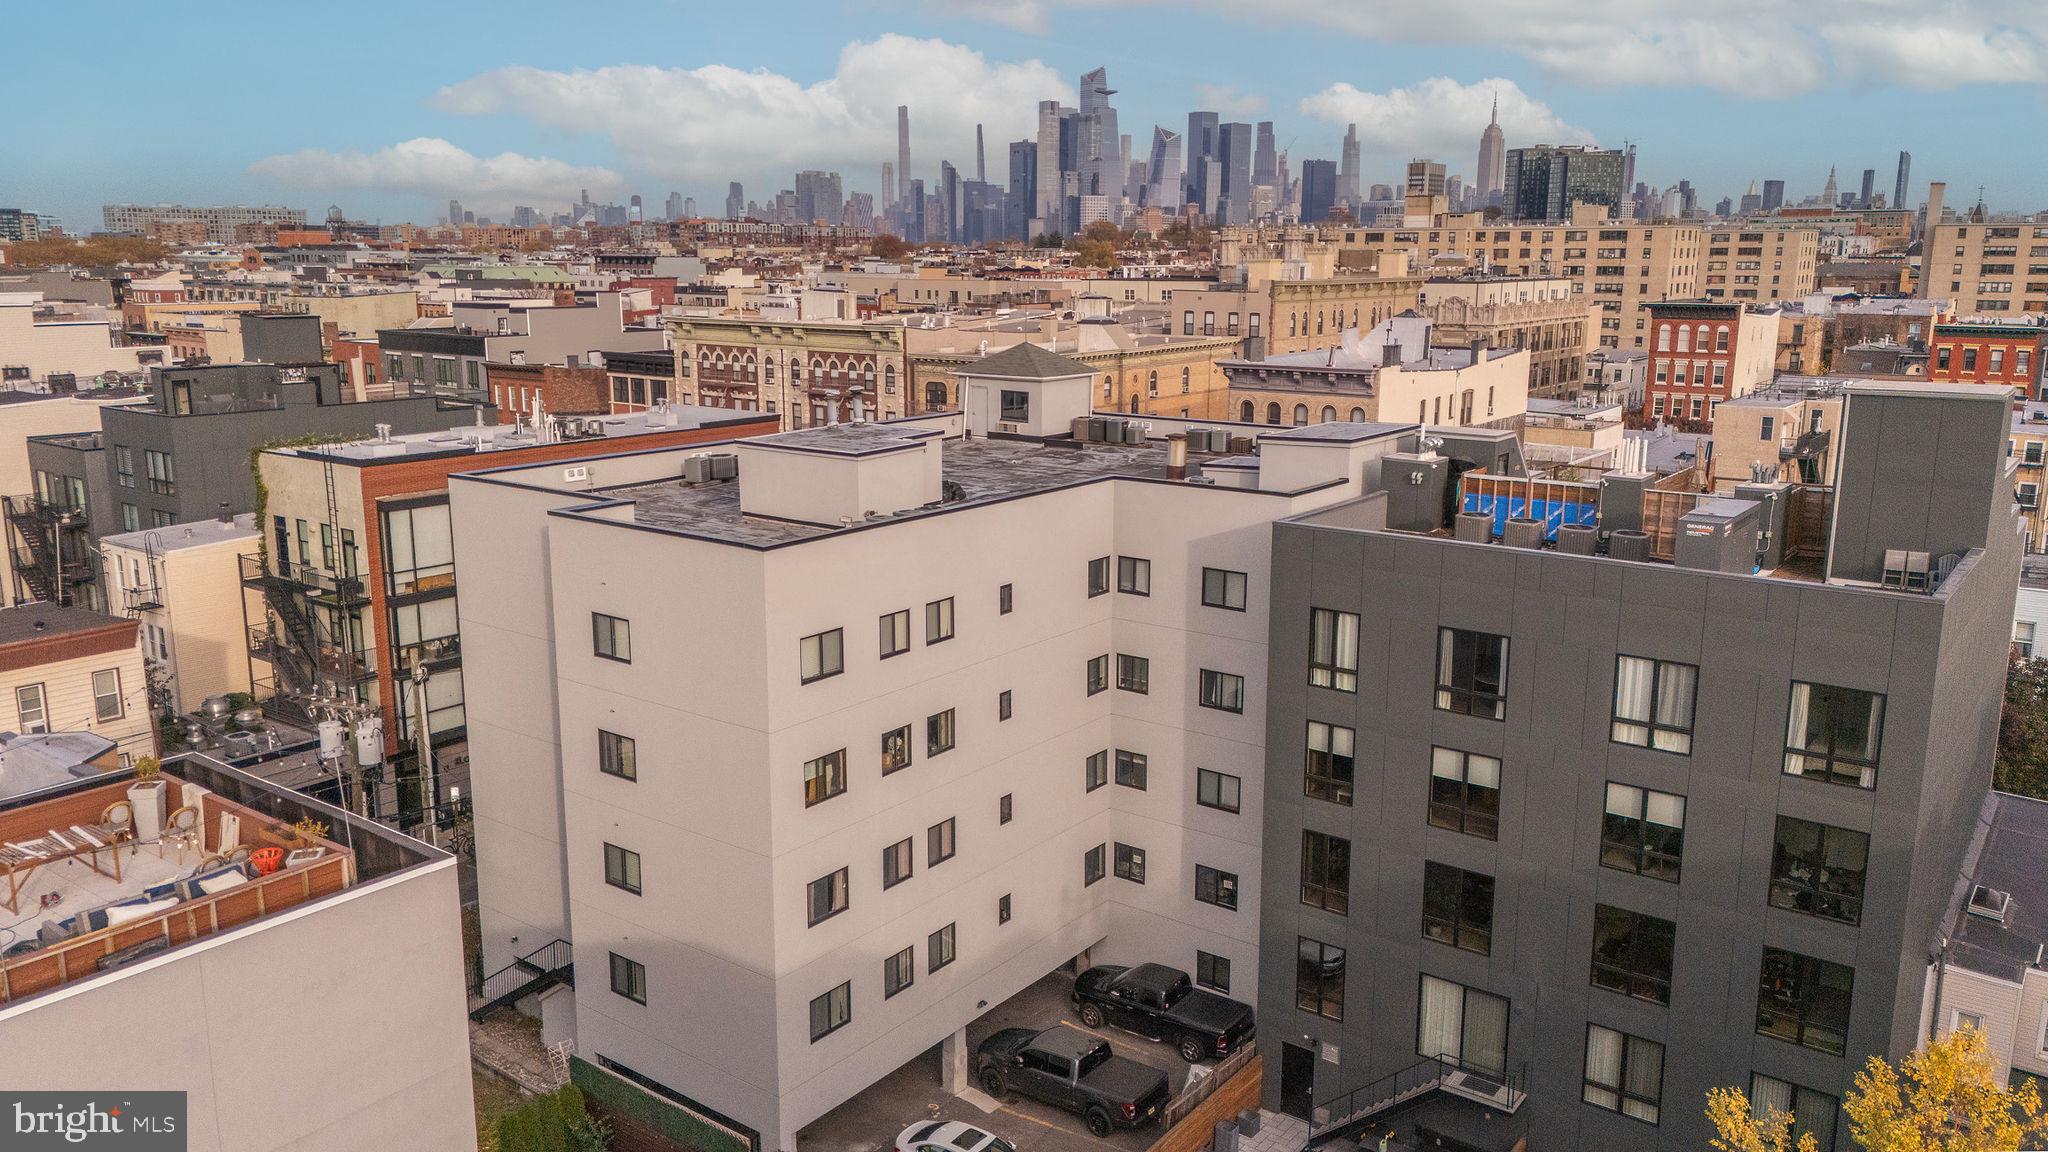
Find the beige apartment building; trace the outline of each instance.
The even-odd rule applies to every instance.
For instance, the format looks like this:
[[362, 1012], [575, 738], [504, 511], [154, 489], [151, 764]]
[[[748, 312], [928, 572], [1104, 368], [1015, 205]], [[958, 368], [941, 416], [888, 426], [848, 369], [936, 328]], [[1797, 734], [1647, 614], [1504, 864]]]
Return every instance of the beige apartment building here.
[[1772, 474], [1789, 483], [1833, 485], [1838, 477], [1839, 458], [1834, 441], [1839, 436], [1843, 412], [1843, 381], [1838, 379], [1782, 377], [1769, 388], [1720, 402], [1715, 410], [1713, 431], [1702, 461], [1711, 491], [1731, 495], [1738, 486], [1757, 482], [1758, 474]]
[[1701, 280], [1703, 297], [1715, 300], [1764, 301], [1802, 298], [1814, 289], [1818, 265], [1819, 231], [1807, 228], [1760, 228], [1747, 224], [1714, 228], [1708, 235], [1706, 259]]
[[2048, 220], [2007, 220], [1944, 222], [1931, 227], [1923, 247], [1919, 293], [1924, 298], [1945, 298], [1951, 301], [1956, 315], [2048, 313]]
[[1418, 311], [1433, 321], [1431, 341], [1435, 347], [1468, 347], [1477, 338], [1489, 347], [1523, 349], [1530, 353], [1528, 390], [1530, 396], [1555, 397], [1577, 390], [1585, 371], [1585, 356], [1597, 343], [1599, 314], [1567, 278], [1490, 276], [1475, 272], [1453, 277], [1431, 277], [1426, 283]]
[[1408, 252], [1414, 265], [1453, 264], [1483, 267], [1493, 274], [1512, 276], [1560, 276], [1573, 281], [1578, 293], [1600, 308], [1599, 345], [1635, 349], [1648, 346], [1646, 304], [1662, 300], [1699, 298], [1706, 230], [1694, 223], [1647, 223], [1609, 219], [1603, 206], [1578, 204], [1567, 222], [1490, 222], [1480, 213], [1438, 214], [1425, 225], [1397, 227], [1359, 226], [1344, 229], [1341, 242], [1347, 262], [1376, 259], [1385, 254]]
[[156, 752], [156, 730], [147, 695], [147, 680], [135, 621], [70, 607], [36, 603], [0, 610], [0, 718], [0, 728], [24, 735], [87, 730], [115, 743], [122, 766]]
[[1384, 423], [1415, 421], [1424, 425], [1517, 427], [1528, 406], [1527, 366], [1530, 354], [1526, 349], [1490, 348], [1478, 343], [1460, 349], [1434, 346], [1431, 321], [1414, 313], [1397, 316], [1364, 333], [1348, 332], [1338, 347], [1224, 362], [1220, 366], [1230, 380], [1229, 417], [1240, 423], [1299, 426], [1337, 422]]
[[2016, 467], [2014, 488], [2023, 530], [2026, 553], [2048, 552], [2048, 517], [2044, 517], [2042, 496], [2044, 473], [2048, 473], [2048, 403], [2028, 401], [2013, 412], [2007, 455]]
[[246, 620], [261, 618], [260, 596], [242, 584], [242, 557], [256, 555], [260, 540], [252, 513], [226, 520], [214, 519], [104, 537], [101, 542], [110, 606], [135, 619], [155, 702], [180, 715], [196, 712], [209, 696], [251, 691]]

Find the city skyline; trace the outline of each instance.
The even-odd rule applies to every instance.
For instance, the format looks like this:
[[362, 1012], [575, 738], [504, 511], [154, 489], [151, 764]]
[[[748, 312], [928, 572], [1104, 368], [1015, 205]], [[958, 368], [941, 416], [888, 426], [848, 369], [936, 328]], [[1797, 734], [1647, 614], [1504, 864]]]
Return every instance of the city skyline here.
[[[941, 162], [969, 171], [978, 125], [994, 148], [1035, 135], [1038, 100], [1071, 101], [1082, 72], [1108, 67], [1123, 133], [1144, 142], [1154, 125], [1177, 131], [1191, 110], [1215, 111], [1224, 122], [1270, 121], [1295, 178], [1304, 159], [1338, 159], [1346, 123], [1359, 123], [1362, 184], [1396, 183], [1410, 155], [1428, 156], [1475, 184], [1475, 145], [1497, 94], [1507, 145], [1637, 142], [1643, 159], [1639, 177], [1658, 189], [1688, 179], [1707, 203], [1767, 179], [1784, 179], [1792, 201], [1817, 192], [1829, 166], [1890, 176], [1899, 150], [1914, 152], [1916, 178], [1949, 180], [1966, 206], [1981, 183], [1992, 208], [2032, 209], [2025, 159], [1983, 147], [1968, 119], [1990, 120], [1989, 101], [2038, 85], [2040, 31], [2023, 16], [1991, 39], [1971, 21], [1995, 6], [1970, 4], [1943, 16], [1953, 31], [1938, 50], [1964, 55], [1969, 44], [2009, 49], [2002, 67], [1961, 60], [1953, 73], [1994, 82], [1947, 88], [1919, 62], [1900, 60], [1888, 75], [1867, 76], [1871, 63], [1785, 70], [1771, 100], [1731, 95], [1732, 78], [1673, 65], [1657, 78], [1617, 56], [1594, 82], [1537, 38], [1517, 48], [1498, 35], [1373, 26], [1342, 20], [1331, 37], [1305, 36], [1287, 5], [1253, 24], [1200, 8], [1172, 28], [1136, 8], [1089, 11], [1025, 3], [1001, 23], [920, 4], [890, 3], [816, 15], [793, 43], [768, 50], [745, 13], [692, 37], [689, 57], [634, 65], [615, 45], [584, 45], [522, 27], [479, 27], [455, 59], [442, 50], [428, 70], [405, 66], [414, 48], [359, 58], [381, 83], [306, 90], [289, 107], [237, 106], [241, 129], [172, 145], [142, 142], [117, 158], [92, 153], [79, 124], [108, 114], [121, 89], [80, 93], [13, 134], [14, 162], [0, 166], [0, 199], [55, 215], [73, 230], [90, 230], [102, 202], [281, 203], [319, 213], [334, 202], [358, 218], [431, 222], [450, 198], [502, 220], [516, 204], [554, 212], [588, 188], [598, 201], [641, 195], [654, 207], [673, 191], [713, 207], [734, 179], [764, 202], [806, 169], [842, 172], [847, 191], [876, 191], [880, 165], [894, 154], [897, 106], [910, 105], [914, 169], [895, 176], [937, 187]], [[1796, 123], [1855, 99], [1858, 111], [1821, 156], [1806, 148]], [[58, 49], [29, 64], [28, 81], [55, 80], [71, 65], [63, 46], [83, 42], [84, 24], [49, 37]], [[1687, 21], [1652, 11], [1627, 23], [1667, 53]], [[169, 18], [139, 13], [154, 52], [203, 36]], [[222, 24], [203, 29], [210, 46], [251, 34]], [[1149, 47], [1145, 61], [1118, 45], [1140, 35]], [[1828, 38], [1817, 18], [1786, 33]], [[1222, 76], [1228, 84], [1190, 84], [1187, 75]], [[1886, 51], [1872, 31], [1865, 55]], [[1165, 69], [1162, 58], [1198, 66]]]

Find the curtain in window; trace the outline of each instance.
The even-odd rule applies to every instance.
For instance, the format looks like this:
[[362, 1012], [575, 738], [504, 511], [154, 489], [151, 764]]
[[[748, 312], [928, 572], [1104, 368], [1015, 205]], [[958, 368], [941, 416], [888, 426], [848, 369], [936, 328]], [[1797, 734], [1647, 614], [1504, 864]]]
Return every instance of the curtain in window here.
[[1662, 1045], [1636, 1038], [1629, 1041], [1623, 1113], [1654, 1124], [1658, 1121], [1663, 1053]]
[[1662, 792], [1650, 791], [1645, 794], [1644, 807], [1644, 817], [1649, 823], [1675, 829], [1682, 828], [1684, 819], [1684, 797]]
[[1589, 1030], [1587, 1042], [1584, 1097], [1587, 1102], [1612, 1110], [1620, 1110], [1621, 1067], [1624, 1036], [1619, 1032], [1596, 1026]]
[[1761, 1075], [1753, 1075], [1750, 1094], [1751, 1111], [1758, 1119], [1763, 1119], [1773, 1112], [1789, 1114], [1793, 1111], [1793, 1085], [1788, 1082]]
[[1500, 783], [1499, 778], [1500, 764], [1498, 760], [1488, 757], [1473, 755], [1466, 758], [1466, 778], [1469, 785], [1498, 790]]
[[1499, 1077], [1505, 1074], [1505, 1049], [1508, 1024], [1508, 1002], [1502, 998], [1474, 991], [1466, 994], [1462, 1046], [1462, 1058], [1465, 1066]]
[[[1354, 670], [1358, 669], [1358, 638], [1359, 616], [1349, 613], [1337, 613], [1335, 618], [1336, 624], [1335, 634], [1336, 646], [1334, 663], [1339, 669]], [[1355, 679], [1346, 677], [1351, 680], [1355, 688]]]
[[1662, 667], [1656, 705], [1656, 722], [1663, 727], [1654, 733], [1654, 746], [1661, 750], [1685, 753], [1690, 752], [1697, 671], [1691, 665], [1667, 664]]
[[1613, 735], [1615, 739], [1639, 745], [1649, 745], [1648, 725], [1653, 711], [1652, 693], [1656, 666], [1654, 661], [1632, 656], [1621, 656], [1617, 665]]
[[[1811, 746], [1808, 728], [1811, 699], [1811, 686], [1805, 683], [1793, 683], [1791, 694], [1786, 743], [1789, 748], [1806, 748]], [[1785, 771], [1795, 774], [1803, 774], [1805, 767], [1805, 758], [1795, 753], [1787, 753]]]
[[1463, 990], [1461, 986], [1426, 975], [1422, 979], [1418, 1035], [1418, 1054], [1427, 1057], [1441, 1057], [1455, 1061], [1460, 1058]]

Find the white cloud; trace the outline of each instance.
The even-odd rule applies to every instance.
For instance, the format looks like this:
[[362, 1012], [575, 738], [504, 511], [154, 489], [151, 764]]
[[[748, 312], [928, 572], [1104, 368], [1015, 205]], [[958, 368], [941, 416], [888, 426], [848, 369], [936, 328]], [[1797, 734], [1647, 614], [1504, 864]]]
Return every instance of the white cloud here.
[[880, 164], [895, 157], [897, 105], [910, 105], [914, 172], [929, 180], [941, 157], [971, 164], [975, 124], [985, 124], [993, 171], [1003, 171], [1005, 142], [1035, 134], [1035, 103], [1042, 99], [1074, 100], [1073, 83], [1042, 62], [992, 63], [976, 50], [943, 41], [888, 34], [844, 48], [833, 76], [807, 85], [777, 73], [712, 65], [691, 69], [627, 66], [568, 71], [518, 67], [495, 70], [445, 88], [435, 98], [442, 110], [471, 115], [510, 114], [561, 131], [602, 135], [634, 171], [678, 183], [722, 180], [750, 172], [786, 181], [788, 171], [800, 167], [836, 168], [849, 173], [854, 187], [869, 187]]
[[939, 0], [930, 6], [937, 12], [950, 17], [962, 17], [981, 20], [1019, 32], [1042, 36], [1050, 29], [1046, 7], [1042, 0]]
[[1267, 112], [1269, 106], [1266, 97], [1227, 85], [1208, 83], [1195, 85], [1193, 96], [1195, 107], [1216, 112], [1225, 120], [1250, 118], [1260, 116]]
[[249, 174], [288, 185], [314, 189], [367, 189], [461, 199], [467, 206], [498, 212], [516, 204], [551, 205], [575, 198], [581, 189], [607, 193], [622, 189], [624, 181], [614, 170], [509, 152], [487, 157], [475, 155], [443, 139], [422, 136], [371, 152], [309, 149], [260, 159], [249, 167]]
[[[1262, 23], [1282, 21], [1371, 42], [1484, 48], [1523, 56], [1565, 82], [1580, 86], [1704, 87], [1747, 98], [1776, 99], [1819, 88], [1852, 84], [1946, 89], [1975, 84], [2048, 83], [2048, 3], [2034, 0], [1729, 0], [1704, 5], [1695, 0], [1434, 0], [1429, 4], [1333, 3], [1328, 0], [1264, 0], [1248, 7], [1237, 0], [1193, 0], [1227, 17]], [[1049, 0], [1063, 6], [1149, 6], [1154, 0]], [[1029, 0], [1035, 22], [1052, 24], [1043, 0]], [[975, 4], [1001, 14], [1003, 6]]]
[[1585, 129], [1566, 123], [1546, 105], [1527, 94], [1511, 80], [1495, 78], [1467, 84], [1438, 75], [1409, 86], [1378, 92], [1364, 91], [1348, 83], [1337, 83], [1299, 102], [1300, 112], [1337, 126], [1356, 122], [1367, 170], [1385, 170], [1388, 157], [1401, 161], [1415, 155], [1444, 161], [1449, 171], [1473, 179], [1479, 137], [1489, 120], [1493, 100], [1498, 96], [1502, 129], [1511, 139], [1552, 143], [1590, 143], [1594, 139]]

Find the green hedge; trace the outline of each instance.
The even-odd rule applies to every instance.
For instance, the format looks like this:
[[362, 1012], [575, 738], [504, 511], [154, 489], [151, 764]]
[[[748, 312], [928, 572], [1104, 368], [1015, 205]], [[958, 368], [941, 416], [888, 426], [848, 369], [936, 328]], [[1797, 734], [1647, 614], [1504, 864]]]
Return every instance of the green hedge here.
[[606, 1111], [648, 1127], [674, 1143], [703, 1152], [752, 1152], [749, 1142], [689, 1111], [680, 1105], [651, 1093], [573, 1055], [570, 1062], [572, 1086], [581, 1088], [585, 1096]]

